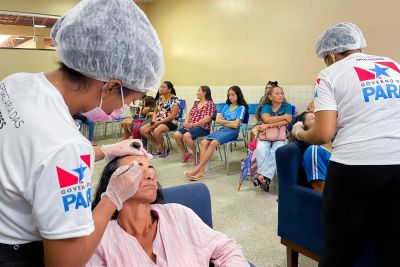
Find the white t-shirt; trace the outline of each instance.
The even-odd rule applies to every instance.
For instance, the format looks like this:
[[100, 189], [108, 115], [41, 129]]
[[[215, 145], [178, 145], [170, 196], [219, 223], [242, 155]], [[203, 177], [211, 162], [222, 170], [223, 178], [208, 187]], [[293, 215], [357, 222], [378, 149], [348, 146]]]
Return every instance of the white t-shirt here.
[[90, 185], [94, 164], [94, 152], [90, 142], [80, 134], [59, 91], [51, 85], [42, 73], [36, 74], [19, 73], [9, 76], [0, 83], [0, 219], [0, 243], [11, 244], [21, 244], [44, 239], [63, 239], [88, 235], [95, 229], [91, 213], [91, 189]]
[[314, 94], [315, 111], [330, 110], [336, 110], [338, 114], [337, 121], [337, 133], [333, 145], [332, 161], [348, 165], [389, 165], [400, 164], [400, 69], [399, 64], [388, 58], [360, 53], [355, 53], [337, 62], [321, 71], [317, 79]]

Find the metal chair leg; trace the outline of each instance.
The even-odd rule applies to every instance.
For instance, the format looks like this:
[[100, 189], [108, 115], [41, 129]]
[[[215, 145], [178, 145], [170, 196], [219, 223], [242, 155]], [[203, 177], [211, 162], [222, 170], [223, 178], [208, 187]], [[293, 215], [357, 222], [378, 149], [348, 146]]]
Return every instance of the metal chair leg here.
[[104, 137], [108, 136], [107, 135], [107, 124], [109, 123], [105, 122], [104, 125], [105, 123], [104, 128]]
[[220, 146], [218, 146], [217, 149], [218, 149], [221, 161], [223, 161], [222, 152], [221, 154]]
[[[226, 150], [225, 160], [226, 158], [226, 163], [227, 175], [229, 175], [229, 168], [230, 162], [229, 153], [226, 148], [225, 152]], [[230, 144], [231, 148], [232, 150], [232, 144]]]

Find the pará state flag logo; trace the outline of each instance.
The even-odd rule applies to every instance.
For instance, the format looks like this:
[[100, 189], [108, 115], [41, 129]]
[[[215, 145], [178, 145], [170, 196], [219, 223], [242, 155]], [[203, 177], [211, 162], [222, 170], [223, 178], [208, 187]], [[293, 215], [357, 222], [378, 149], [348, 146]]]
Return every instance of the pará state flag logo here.
[[374, 64], [373, 68], [370, 68], [366, 69], [358, 67], [354, 67], [355, 70], [360, 81], [361, 82], [369, 80], [378, 79], [389, 78], [390, 76], [390, 71], [388, 70], [392, 70], [400, 74], [400, 70], [394, 62], [389, 62], [385, 61], [383, 62], [374, 62]]
[[86, 208], [90, 208], [91, 202], [91, 194], [90, 179], [87, 181], [85, 178], [85, 172], [88, 168], [91, 169], [91, 165], [90, 154], [86, 155], [80, 155], [80, 164], [76, 168], [68, 169], [63, 168], [59, 166], [56, 166], [56, 170], [61, 193], [64, 210], [65, 213], [73, 209]]
[[316, 84], [315, 82], [313, 97], [314, 99], [318, 97], [317, 85], [320, 85], [321, 78], [318, 77], [316, 80]]
[[377, 101], [383, 101], [393, 99], [400, 99], [400, 74], [400, 70], [395, 62], [387, 61], [377, 61], [371, 63], [369, 68], [353, 67], [360, 81], [361, 89], [362, 96], [365, 103], [373, 103]]

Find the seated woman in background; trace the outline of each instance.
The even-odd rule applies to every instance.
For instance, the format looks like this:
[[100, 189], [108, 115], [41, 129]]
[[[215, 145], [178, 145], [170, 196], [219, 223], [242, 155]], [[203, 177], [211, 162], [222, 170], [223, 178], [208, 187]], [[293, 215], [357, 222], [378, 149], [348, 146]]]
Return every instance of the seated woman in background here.
[[[268, 83], [266, 85], [264, 92], [264, 96], [261, 97], [259, 103], [258, 108], [257, 106], [256, 114], [259, 114], [261, 110], [262, 106], [269, 91], [271, 89], [274, 87], [278, 86], [278, 82], [277, 81], [273, 82], [274, 81], [268, 81]], [[250, 142], [252, 142], [256, 136], [256, 135], [253, 133], [257, 131], [260, 124], [262, 124], [262, 120], [261, 117], [258, 116], [256, 125], [253, 126], [250, 130]]]
[[[304, 150], [302, 161], [302, 165], [305, 171], [307, 180], [311, 187], [312, 188], [320, 192], [323, 192], [324, 185], [327, 171], [332, 150], [332, 142], [321, 145], [310, 145]], [[310, 129], [314, 127], [315, 117], [314, 113], [310, 112], [304, 112], [297, 116], [295, 122], [302, 122], [305, 130]]]
[[196, 153], [196, 147], [195, 140], [199, 137], [209, 135], [210, 133], [212, 117], [214, 117], [216, 110], [215, 105], [212, 99], [210, 87], [203, 85], [198, 89], [197, 96], [198, 101], [196, 101], [190, 111], [188, 116], [185, 121], [184, 126], [176, 131], [174, 134], [174, 138], [182, 154], [182, 158], [181, 162], [184, 163], [188, 161], [192, 155], [192, 153], [189, 153], [183, 142], [183, 139], [187, 146], [192, 150], [193, 154]]
[[[139, 114], [138, 119], [144, 119], [143, 125], [149, 122], [154, 111], [156, 102], [155, 103], [155, 99], [151, 96], [145, 96], [141, 102], [140, 100], [139, 109]], [[124, 131], [124, 135], [122, 138], [124, 141], [132, 136], [132, 123], [135, 118], [131, 117], [126, 119], [121, 122], [121, 127]]]
[[160, 157], [165, 158], [169, 153], [169, 149], [165, 149], [163, 133], [166, 132], [176, 130], [178, 123], [177, 119], [180, 107], [180, 102], [177, 96], [174, 88], [172, 83], [168, 81], [164, 81], [161, 85], [159, 89], [159, 94], [160, 98], [156, 102], [156, 108], [151, 121], [140, 128], [140, 132], [141, 136], [145, 138], [151, 142], [153, 148], [157, 149], [157, 153]]
[[124, 175], [128, 178], [138, 180], [137, 189], [133, 196], [125, 202], [120, 210], [115, 212], [108, 224], [98, 247], [86, 267], [105, 266], [119, 267], [136, 266], [144, 267], [163, 266], [209, 266], [210, 262], [217, 266], [249, 266], [244, 256], [241, 248], [236, 242], [225, 235], [212, 229], [207, 225], [190, 209], [179, 204], [162, 204], [162, 190], [157, 181], [154, 168], [149, 165], [149, 160], [143, 156], [129, 156], [121, 158], [117, 158], [108, 163], [102, 173], [93, 203], [92, 208], [96, 207], [106, 189], [112, 175]]
[[[270, 89], [262, 104], [262, 108], [258, 116], [262, 119], [263, 124], [258, 127], [258, 131], [264, 131], [267, 127], [287, 126], [291, 121], [292, 106], [285, 101], [283, 88], [277, 86]], [[269, 185], [276, 171], [276, 166], [275, 153], [278, 148], [284, 145], [287, 141], [265, 141], [257, 140], [255, 154], [259, 175], [252, 180], [255, 186], [259, 185], [264, 191], [269, 192]]]
[[205, 168], [206, 164], [211, 158], [217, 146], [237, 139], [240, 129], [240, 124], [248, 110], [248, 106], [244, 98], [240, 87], [236, 86], [233, 86], [228, 89], [226, 104], [219, 115], [217, 116], [216, 123], [222, 126], [221, 128], [207, 136], [201, 143], [200, 161], [198, 165], [190, 171], [186, 171], [184, 174], [188, 179], [194, 181], [199, 180], [205, 177]]

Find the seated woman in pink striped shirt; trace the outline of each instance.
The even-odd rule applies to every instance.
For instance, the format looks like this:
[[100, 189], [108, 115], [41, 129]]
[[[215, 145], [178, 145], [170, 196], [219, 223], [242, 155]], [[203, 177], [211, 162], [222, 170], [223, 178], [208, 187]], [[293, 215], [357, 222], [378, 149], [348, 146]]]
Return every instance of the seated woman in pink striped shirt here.
[[[108, 224], [100, 243], [94, 254], [86, 266], [110, 266], [115, 267], [138, 266], [143, 267], [152, 266], [209, 266], [210, 262], [217, 266], [249, 266], [239, 245], [233, 240], [228, 238], [225, 234], [215, 231], [205, 224], [190, 208], [177, 204], [162, 204], [162, 191], [157, 181], [154, 169], [145, 156], [128, 156], [121, 158], [117, 158], [112, 161], [104, 168], [92, 206], [94, 208], [100, 200], [102, 194], [105, 190], [112, 174], [121, 166], [128, 165], [132, 166], [136, 165], [135, 172], [130, 172], [130, 168], [126, 167], [125, 172], [120, 174], [139, 179], [136, 193], [124, 203], [122, 209], [116, 212]], [[140, 175], [135, 174], [139, 168]]]

